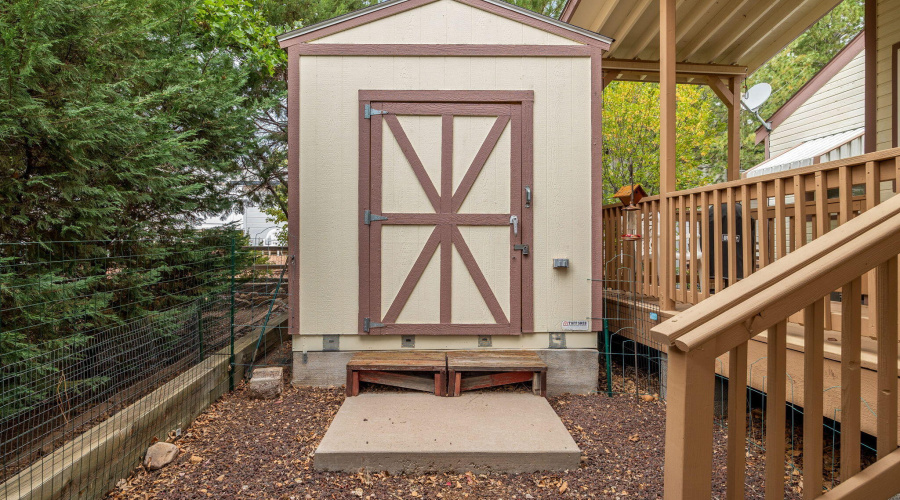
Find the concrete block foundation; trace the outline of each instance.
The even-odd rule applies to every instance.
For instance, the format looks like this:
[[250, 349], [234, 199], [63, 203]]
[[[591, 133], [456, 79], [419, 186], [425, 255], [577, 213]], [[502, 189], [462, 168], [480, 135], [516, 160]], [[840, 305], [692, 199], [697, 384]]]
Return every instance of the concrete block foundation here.
[[[596, 392], [598, 387], [599, 366], [597, 349], [536, 349], [535, 351], [548, 366], [547, 385], [548, 397], [567, 393], [574, 394], [588, 394]], [[295, 351], [293, 355], [293, 378], [291, 383], [295, 386], [334, 387], [344, 385], [346, 380], [346, 365], [353, 355], [351, 351], [320, 351], [303, 353]]]

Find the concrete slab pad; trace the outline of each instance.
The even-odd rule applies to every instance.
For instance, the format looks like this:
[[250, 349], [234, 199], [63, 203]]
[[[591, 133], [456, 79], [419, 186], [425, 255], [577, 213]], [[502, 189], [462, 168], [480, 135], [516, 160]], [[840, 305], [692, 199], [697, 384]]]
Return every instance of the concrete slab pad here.
[[464, 394], [459, 397], [449, 398], [417, 393], [385, 393], [363, 394], [345, 400], [315, 453], [315, 468], [321, 470], [355, 472], [363, 468], [394, 473], [415, 473], [440, 471], [507, 472], [526, 472], [575, 469], [579, 465], [581, 452], [563, 424], [546, 399], [529, 394], [490, 392]]

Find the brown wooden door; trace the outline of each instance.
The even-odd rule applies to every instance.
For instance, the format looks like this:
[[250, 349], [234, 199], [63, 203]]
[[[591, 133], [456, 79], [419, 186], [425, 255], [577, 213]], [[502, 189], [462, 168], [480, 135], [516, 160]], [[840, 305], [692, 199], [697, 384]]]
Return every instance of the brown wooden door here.
[[361, 137], [362, 154], [369, 157], [363, 164], [361, 188], [367, 189], [368, 207], [361, 221], [361, 313], [362, 331], [371, 334], [439, 335], [458, 334], [481, 335], [518, 334], [523, 331], [522, 282], [531, 283], [531, 207], [525, 208], [525, 180], [522, 157], [522, 116], [520, 104], [444, 102], [440, 103], [372, 102], [368, 137]]

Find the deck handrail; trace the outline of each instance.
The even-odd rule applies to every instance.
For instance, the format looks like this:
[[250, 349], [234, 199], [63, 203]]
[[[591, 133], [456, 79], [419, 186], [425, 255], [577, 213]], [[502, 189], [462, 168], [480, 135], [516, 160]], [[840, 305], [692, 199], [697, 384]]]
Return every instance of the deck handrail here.
[[[773, 180], [793, 177], [797, 175], [809, 175], [821, 171], [832, 170], [841, 167], [876, 161], [889, 160], [900, 156], [900, 147], [898, 147], [841, 159], [764, 175], [740, 179], [683, 190], [676, 191], [668, 194], [668, 197], [695, 194], [730, 188], [738, 188], [744, 185]], [[643, 197], [642, 202], [659, 201], [659, 195]], [[621, 206], [617, 203], [603, 205], [604, 209], [613, 208]]]
[[665, 345], [673, 345], [686, 352], [716, 340], [716, 355], [725, 353], [738, 344], [764, 331], [793, 312], [802, 308], [869, 270], [900, 251], [900, 196], [896, 196], [744, 279], [705, 300], [702, 307], [692, 307], [651, 328], [653, 339]]
[[[825, 307], [821, 297], [842, 287], [842, 325], [847, 334], [841, 348], [841, 483], [826, 495], [830, 498], [886, 498], [898, 492], [896, 479], [900, 473], [900, 456], [898, 452], [898, 256], [900, 252], [900, 196], [895, 196], [722, 291], [695, 307], [680, 313], [651, 329], [652, 336], [668, 345], [668, 400], [665, 454], [665, 498], [670, 499], [710, 498], [713, 448], [712, 434], [717, 357], [728, 354], [728, 399], [727, 498], [743, 498], [745, 476], [748, 342], [767, 329], [766, 498], [783, 498], [786, 386], [787, 319], [795, 312], [803, 311], [804, 348], [803, 361], [803, 479], [804, 499], [823, 495], [822, 460]], [[861, 277], [874, 269], [874, 321], [878, 347], [877, 376], [877, 462], [860, 474], [860, 375]]]
[[[665, 197], [653, 196], [639, 200], [637, 212], [626, 212], [621, 204], [604, 206], [603, 213], [604, 287], [659, 298], [661, 309], [674, 310], [676, 303], [697, 304], [760, 271], [876, 206], [885, 198], [893, 196], [900, 187], [900, 147], [762, 176], [668, 193]], [[840, 317], [831, 313], [833, 307], [829, 291], [823, 298], [826, 328], [840, 331]], [[637, 216], [639, 240], [634, 242], [622, 239], [627, 219]], [[862, 294], [875, 303], [874, 273], [862, 281]], [[792, 323], [802, 323], [802, 314], [791, 318]], [[865, 323], [862, 330], [871, 334], [872, 324]]]

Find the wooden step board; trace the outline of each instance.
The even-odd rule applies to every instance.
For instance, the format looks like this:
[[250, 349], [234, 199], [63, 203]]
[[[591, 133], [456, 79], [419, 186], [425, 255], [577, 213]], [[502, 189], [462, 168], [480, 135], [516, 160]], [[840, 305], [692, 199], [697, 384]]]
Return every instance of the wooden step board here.
[[446, 353], [431, 351], [362, 351], [356, 353], [347, 364], [347, 375], [346, 396], [355, 396], [359, 394], [359, 382], [367, 382], [430, 392], [442, 397], [446, 394], [447, 382]]
[[546, 397], [546, 378], [547, 366], [534, 351], [508, 350], [472, 350], [470, 351], [451, 351], [446, 353], [449, 384], [448, 395], [457, 397], [464, 391], [515, 383], [531, 381], [533, 392]]

